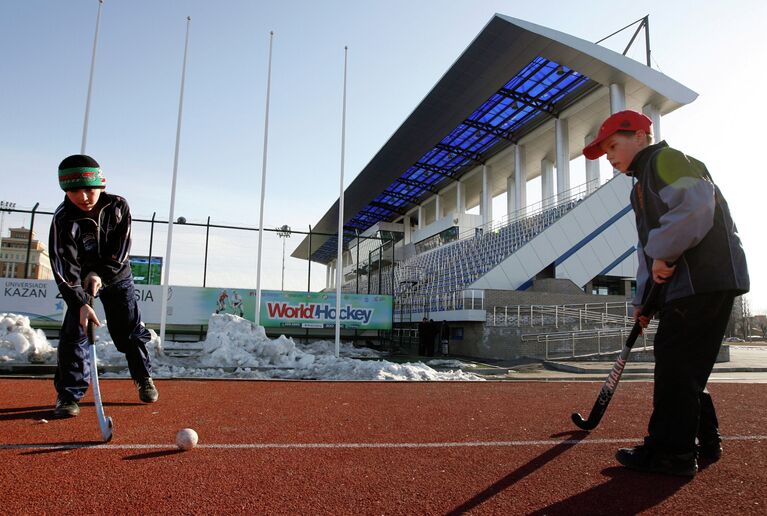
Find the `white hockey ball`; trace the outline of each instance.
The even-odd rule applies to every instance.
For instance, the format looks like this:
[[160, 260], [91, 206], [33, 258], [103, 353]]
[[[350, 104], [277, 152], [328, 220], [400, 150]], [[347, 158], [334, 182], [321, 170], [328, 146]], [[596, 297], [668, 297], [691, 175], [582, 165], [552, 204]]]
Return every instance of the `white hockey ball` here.
[[195, 430], [189, 428], [185, 428], [178, 431], [176, 435], [176, 443], [179, 449], [184, 450], [189, 450], [193, 448], [197, 445], [198, 441], [198, 435]]

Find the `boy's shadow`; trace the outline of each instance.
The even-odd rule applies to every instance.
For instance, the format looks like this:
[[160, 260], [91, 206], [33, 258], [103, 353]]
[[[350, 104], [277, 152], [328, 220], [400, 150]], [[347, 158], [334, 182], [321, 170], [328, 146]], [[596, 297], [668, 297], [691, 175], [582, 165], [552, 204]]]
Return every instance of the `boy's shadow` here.
[[[30, 456], [72, 451], [108, 444], [102, 441], [92, 441], [66, 442], [39, 444], [34, 444], [30, 443], [17, 445], [18, 448], [36, 448], [34, 449], [21, 452], [20, 455]], [[148, 459], [174, 455], [183, 453], [182, 449], [170, 448], [143, 453], [127, 456], [122, 459], [126, 461]]]
[[52, 406], [47, 405], [45, 406], [17, 407], [18, 408], [0, 408], [0, 421], [5, 421], [23, 419], [30, 419], [34, 420], [47, 419], [52, 418], [53, 410]]
[[540, 516], [547, 515], [560, 515], [587, 514], [591, 515], [638, 514], [652, 509], [670, 497], [693, 479], [691, 478], [638, 473], [625, 468], [616, 466], [607, 468], [601, 472], [605, 475], [611, 477], [608, 481], [534, 512], [530, 515]]
[[65, 442], [38, 444], [39, 443], [31, 443], [16, 445], [20, 448], [36, 448], [28, 451], [21, 452], [20, 455], [38, 455], [62, 452], [69, 452], [69, 451], [92, 447], [105, 444], [103, 441], [80, 441], [76, 442]]
[[[53, 405], [46, 405], [44, 406], [16, 407], [12, 408], [0, 408], [0, 421], [21, 420], [27, 419], [32, 420], [38, 420], [45, 419], [53, 421], [57, 421], [61, 420], [53, 417]], [[141, 406], [144, 403], [134, 402], [107, 402], [102, 405], [108, 407]], [[81, 408], [86, 407], [94, 407], [94, 402], [85, 402], [79, 404]]]
[[[609, 481], [532, 513], [538, 516], [548, 515], [599, 514], [636, 514], [654, 507], [672, 495], [692, 479], [687, 478], [640, 474], [621, 467], [610, 467], [601, 472], [611, 477]], [[589, 434], [585, 431], [569, 431], [552, 435], [551, 437], [570, 437], [556, 445], [517, 469], [446, 514], [459, 515], [470, 511], [542, 467], [581, 441]]]
[[447, 513], [449, 515], [459, 515], [470, 511], [542, 467], [584, 439], [589, 433], [578, 429], [577, 431], [569, 431], [555, 434], [550, 437], [567, 437], [569, 438], [556, 445], [517, 469], [462, 504]]

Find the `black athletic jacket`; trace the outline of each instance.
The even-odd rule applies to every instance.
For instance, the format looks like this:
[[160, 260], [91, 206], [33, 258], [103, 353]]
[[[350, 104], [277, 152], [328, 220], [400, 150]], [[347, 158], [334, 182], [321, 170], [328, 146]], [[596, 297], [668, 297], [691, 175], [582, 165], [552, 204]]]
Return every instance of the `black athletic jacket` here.
[[89, 215], [80, 210], [67, 197], [55, 212], [50, 229], [49, 244], [50, 259], [55, 279], [63, 298], [69, 307], [78, 309], [87, 303], [89, 297], [83, 289], [82, 282], [89, 273], [94, 272], [100, 277], [105, 287], [132, 276], [128, 257], [131, 240], [131, 219], [129, 207], [125, 199], [119, 196], [102, 192], [93, 214]]
[[638, 248], [637, 294], [633, 304], [642, 306], [652, 265], [653, 259], [675, 262], [677, 268], [665, 287], [665, 302], [705, 292], [728, 291], [741, 294], [749, 291], [749, 278], [745, 255], [737, 230], [725, 199], [702, 162], [660, 142], [644, 149], [635, 156], [629, 168], [636, 180], [631, 195], [631, 203], [635, 213], [639, 239]]

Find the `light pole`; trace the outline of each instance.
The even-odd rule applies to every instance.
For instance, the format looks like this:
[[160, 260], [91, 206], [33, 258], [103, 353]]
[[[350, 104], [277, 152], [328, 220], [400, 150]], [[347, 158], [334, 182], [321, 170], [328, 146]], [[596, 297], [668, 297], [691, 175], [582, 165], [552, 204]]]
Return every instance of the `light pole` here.
[[0, 201], [0, 238], [2, 238], [4, 229], [3, 225], [4, 219], [4, 214], [7, 210], [10, 214], [10, 211], [15, 209], [17, 203], [5, 201]]
[[277, 229], [278, 237], [283, 238], [282, 261], [282, 277], [281, 290], [284, 291], [284, 286], [285, 264], [285, 249], [286, 239], [291, 237], [291, 229], [288, 225], [284, 225]]

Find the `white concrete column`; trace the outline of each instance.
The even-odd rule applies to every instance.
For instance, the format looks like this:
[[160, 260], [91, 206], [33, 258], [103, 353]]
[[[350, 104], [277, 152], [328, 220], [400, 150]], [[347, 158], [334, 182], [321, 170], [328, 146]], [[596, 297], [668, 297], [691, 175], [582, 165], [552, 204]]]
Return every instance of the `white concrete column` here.
[[555, 142], [557, 189], [557, 194], [558, 200], [561, 200], [566, 192], [570, 191], [569, 143], [569, 134], [568, 121], [565, 119], [555, 119]]
[[492, 220], [492, 204], [491, 183], [492, 166], [484, 165], [482, 167], [482, 188], [480, 200], [481, 205], [480, 210], [483, 226], [487, 226]]
[[654, 143], [660, 142], [662, 140], [661, 135], [661, 129], [660, 118], [661, 120], [660, 110], [656, 106], [649, 104], [642, 107], [642, 112], [652, 120], [652, 128], [651, 128], [654, 139]]
[[621, 111], [626, 110], [626, 102], [625, 89], [624, 85], [620, 84], [613, 83], [609, 85], [610, 109], [611, 114]]
[[441, 208], [441, 196], [438, 192], [435, 196], [435, 221], [439, 221], [442, 217]]
[[[625, 110], [626, 106], [625, 87], [621, 84], [612, 83], [609, 87], [610, 109], [611, 114]], [[619, 170], [613, 168], [613, 176], [620, 174]]]
[[408, 244], [412, 242], [411, 220], [410, 213], [407, 213], [404, 217], [403, 221], [404, 229], [404, 244]]
[[507, 209], [507, 220], [512, 220], [514, 214], [518, 208], [515, 203], [515, 191], [514, 174], [507, 177], [507, 189], [506, 193]]
[[541, 160], [541, 177], [542, 179], [541, 184], [542, 192], [541, 196], [542, 200], [542, 206], [545, 208], [549, 206], [553, 203], [554, 189], [554, 184], [553, 186], [554, 179], [553, 164], [551, 160], [545, 158]]
[[[600, 185], [600, 169], [599, 160], [593, 160], [585, 159], [585, 170], [587, 185], [587, 193], [589, 194], [596, 190]], [[596, 136], [593, 134], [586, 135], [584, 146], [586, 146], [594, 140]]]
[[331, 266], [331, 265], [329, 262], [326, 266], [326, 285], [325, 283], [326, 288], [329, 288], [330, 286]]
[[456, 181], [456, 212], [459, 217], [465, 213], [465, 197], [464, 186], [461, 181]]
[[417, 209], [418, 219], [418, 226], [417, 226], [419, 230], [423, 228], [424, 226], [423, 222], [424, 220], [423, 214], [424, 214], [423, 206], [419, 205]]
[[521, 210], [523, 214], [526, 207], [526, 150], [524, 145], [515, 145], [515, 161], [514, 182], [515, 192], [514, 190], [515, 205], [518, 211]]
[[[333, 278], [334, 279], [333, 283], [333, 287], [336, 287], [338, 284], [336, 279], [337, 271], [338, 273], [338, 268], [343, 268], [342, 264], [339, 264], [337, 260], [336, 261], [334, 265]], [[343, 269], [342, 272], [342, 279], [343, 277]]]

